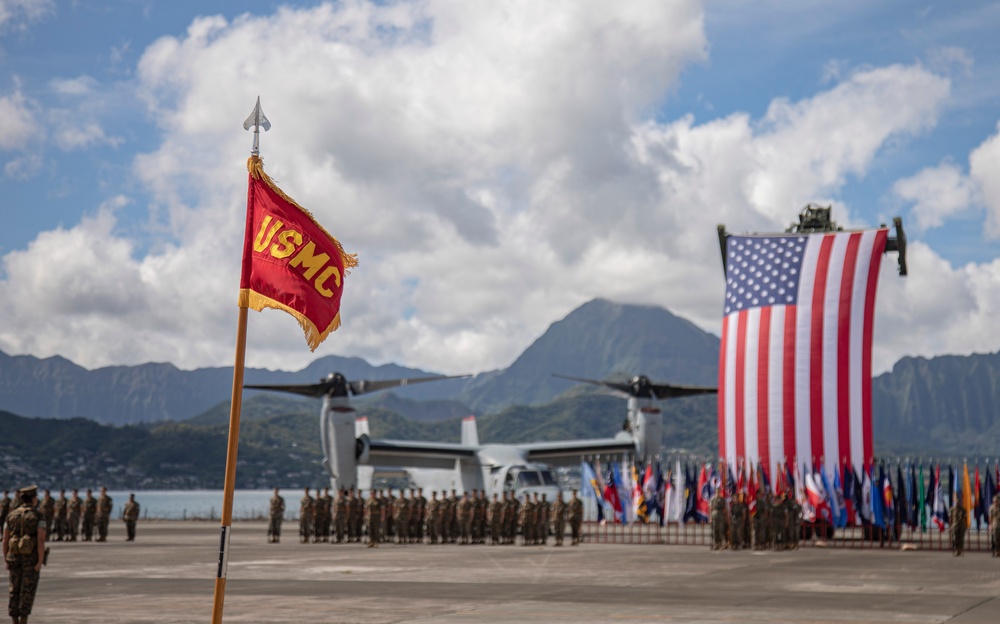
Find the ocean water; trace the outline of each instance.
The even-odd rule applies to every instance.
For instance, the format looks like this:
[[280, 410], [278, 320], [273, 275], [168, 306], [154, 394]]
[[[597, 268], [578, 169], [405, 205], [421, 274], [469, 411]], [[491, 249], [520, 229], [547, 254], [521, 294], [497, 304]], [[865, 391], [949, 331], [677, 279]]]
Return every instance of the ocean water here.
[[[130, 493], [135, 493], [135, 499], [140, 505], [140, 517], [144, 519], [167, 519], [171, 520], [202, 519], [220, 520], [223, 501], [223, 490], [139, 490], [131, 491], [109, 490], [108, 494], [113, 500], [114, 511], [111, 518], [120, 518]], [[238, 490], [234, 491], [233, 520], [261, 519], [267, 517], [272, 490]], [[293, 511], [297, 514], [298, 502], [302, 495], [302, 490], [293, 489], [280, 491], [286, 502], [286, 517], [290, 518]], [[95, 499], [100, 493], [94, 492]], [[85, 495], [81, 492], [81, 498]]]

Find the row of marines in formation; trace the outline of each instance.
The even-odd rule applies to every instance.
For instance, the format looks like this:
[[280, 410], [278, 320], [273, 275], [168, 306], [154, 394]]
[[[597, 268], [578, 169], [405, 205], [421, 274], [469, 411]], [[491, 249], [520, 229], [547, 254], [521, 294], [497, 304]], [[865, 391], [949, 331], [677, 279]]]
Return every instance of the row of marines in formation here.
[[[712, 550], [733, 549], [780, 550], [797, 548], [802, 531], [802, 507], [794, 498], [782, 492], [774, 499], [769, 492], [758, 492], [755, 500], [756, 512], [751, 514], [745, 494], [740, 492], [728, 502], [719, 489], [713, 496], [710, 507], [710, 518], [713, 537]], [[968, 516], [965, 508], [956, 500], [949, 512], [949, 535], [952, 551], [957, 556], [963, 556], [968, 525]], [[1000, 557], [1000, 493], [993, 498], [989, 513], [990, 549], [993, 557]], [[883, 541], [892, 534], [892, 526], [883, 531], [877, 529], [878, 539]]]
[[[72, 489], [70, 498], [66, 498], [66, 490], [60, 490], [58, 498], [52, 498], [50, 490], [46, 489], [38, 504], [38, 508], [46, 523], [47, 533], [53, 541], [77, 541], [82, 529], [82, 541], [106, 542], [110, 519], [113, 508], [113, 499], [107, 495], [106, 487], [101, 487], [99, 497], [95, 498], [92, 489], [87, 488], [85, 498], [80, 498], [78, 489]], [[9, 495], [9, 490], [5, 490], [3, 497], [0, 501], [0, 527], [3, 525], [9, 513], [17, 506]], [[136, 503], [135, 512], [139, 511]]]
[[[360, 542], [366, 534], [369, 548], [394, 539], [399, 543], [430, 543], [486, 544], [513, 544], [520, 532], [523, 545], [545, 545], [551, 528], [556, 547], [563, 544], [567, 523], [570, 529], [572, 545], [579, 545], [584, 505], [574, 489], [570, 500], [549, 502], [544, 495], [535, 494], [521, 503], [511, 491], [505, 492], [502, 499], [496, 494], [489, 501], [482, 489], [459, 495], [453, 488], [449, 497], [434, 491], [429, 499], [423, 496], [422, 488], [401, 491], [398, 497], [389, 490], [371, 490], [365, 498], [358, 489], [340, 490], [334, 498], [327, 487], [313, 499], [308, 488], [300, 502], [299, 532], [300, 542]], [[269, 541], [278, 543], [285, 509], [284, 501], [276, 487], [270, 505]]]

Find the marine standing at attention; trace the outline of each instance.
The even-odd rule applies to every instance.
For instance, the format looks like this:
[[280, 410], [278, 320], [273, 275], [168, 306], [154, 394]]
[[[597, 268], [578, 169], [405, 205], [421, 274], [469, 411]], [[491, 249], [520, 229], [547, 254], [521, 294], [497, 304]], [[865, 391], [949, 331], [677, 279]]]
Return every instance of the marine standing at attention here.
[[309, 493], [311, 488], [304, 488], [304, 496], [300, 502], [300, 525], [299, 530], [301, 543], [307, 543], [312, 534], [313, 524], [314, 502]]
[[366, 506], [366, 510], [368, 529], [368, 547], [373, 548], [378, 547], [383, 520], [384, 512], [383, 507], [374, 490], [370, 491]]
[[83, 501], [79, 498], [78, 489], [74, 488], [67, 505], [67, 528], [69, 536], [69, 541], [76, 542], [79, 530], [79, 524], [83, 505]]
[[713, 537], [712, 550], [721, 550], [728, 547], [727, 532], [728, 526], [728, 519], [727, 508], [725, 499], [722, 495], [722, 488], [717, 488], [715, 494], [711, 500], [710, 515], [710, 519]]
[[113, 507], [113, 500], [108, 496], [106, 487], [102, 487], [100, 491], [100, 496], [97, 501], [97, 523], [98, 537], [97, 541], [102, 542], [106, 542], [107, 538], [109, 523]]
[[564, 538], [567, 506], [560, 494], [551, 507], [552, 523], [554, 534], [555, 546], [562, 546]]
[[11, 510], [11, 505], [12, 501], [9, 495], [9, 490], [4, 490], [3, 497], [0, 501], [0, 531], [5, 523], [7, 517]]
[[955, 556], [964, 556], [964, 551], [965, 536], [968, 528], [968, 518], [966, 510], [962, 505], [958, 497], [950, 511], [950, 529], [952, 544], [952, 548]]
[[275, 487], [273, 495], [270, 501], [269, 518], [268, 539], [269, 543], [278, 543], [280, 539], [281, 528], [283, 517], [285, 510], [285, 501], [279, 494], [279, 488]]
[[991, 539], [991, 552], [993, 557], [1000, 556], [1000, 493], [993, 497], [993, 500], [989, 510], [989, 532]]
[[45, 538], [47, 525], [43, 516], [37, 508], [38, 503], [36, 486], [30, 486], [19, 490], [20, 506], [9, 514], [2, 534], [2, 554], [10, 579], [8, 612], [15, 624], [27, 624], [31, 612], [44, 559]]
[[346, 495], [344, 489], [338, 489], [337, 496], [333, 504], [333, 512], [334, 530], [336, 543], [342, 543], [347, 533], [348, 508]]
[[498, 493], [494, 492], [492, 501], [488, 509], [488, 516], [490, 531], [491, 545], [497, 545], [500, 543], [503, 521], [503, 510], [504, 504], [498, 499]]
[[67, 500], [65, 494], [65, 489], [61, 489], [58, 499], [55, 500], [54, 517], [54, 524], [49, 529], [49, 535], [56, 534], [55, 541], [63, 541], [66, 535], [67, 513]]
[[97, 506], [97, 500], [93, 498], [92, 491], [89, 487], [86, 492], [83, 508], [83, 518], [82, 523], [83, 541], [91, 541], [93, 538], [93, 533], [96, 520]]
[[572, 540], [571, 546], [579, 546], [581, 539], [581, 528], [584, 510], [582, 501], [578, 497], [576, 488], [572, 492], [572, 497], [569, 506], [568, 511], [570, 523]]
[[125, 523], [127, 536], [125, 541], [134, 541], [136, 533], [136, 526], [140, 513], [140, 507], [139, 503], [135, 501], [135, 497], [134, 493], [130, 493], [128, 502], [125, 505], [123, 512], [123, 519]]
[[44, 489], [44, 496], [41, 501], [40, 510], [46, 522], [46, 528], [47, 534], [51, 534], [54, 525], [55, 501], [51, 496], [49, 489]]

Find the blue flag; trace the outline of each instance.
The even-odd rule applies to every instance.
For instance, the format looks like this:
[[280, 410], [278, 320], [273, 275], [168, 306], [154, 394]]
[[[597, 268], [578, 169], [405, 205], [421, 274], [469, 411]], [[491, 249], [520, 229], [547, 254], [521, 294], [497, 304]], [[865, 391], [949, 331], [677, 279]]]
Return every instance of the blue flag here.
[[596, 504], [597, 514], [597, 519], [599, 522], [604, 520], [603, 505], [603, 495], [595, 469], [586, 461], [581, 461], [581, 487], [584, 498], [593, 498]]
[[871, 520], [873, 525], [881, 528], [885, 528], [885, 521], [882, 488], [882, 473], [881, 466], [877, 477], [874, 470], [874, 465], [871, 469], [872, 478], [871, 495]]

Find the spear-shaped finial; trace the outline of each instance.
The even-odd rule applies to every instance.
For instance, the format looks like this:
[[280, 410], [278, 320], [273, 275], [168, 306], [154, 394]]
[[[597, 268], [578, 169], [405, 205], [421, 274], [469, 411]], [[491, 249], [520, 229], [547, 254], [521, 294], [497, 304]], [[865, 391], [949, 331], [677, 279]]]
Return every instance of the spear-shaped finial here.
[[264, 114], [261, 105], [259, 96], [258, 95], [255, 107], [243, 124], [244, 129], [249, 130], [252, 126], [254, 129], [254, 135], [252, 155], [256, 156], [259, 155], [259, 132], [261, 127], [266, 131], [270, 130], [271, 124]]

